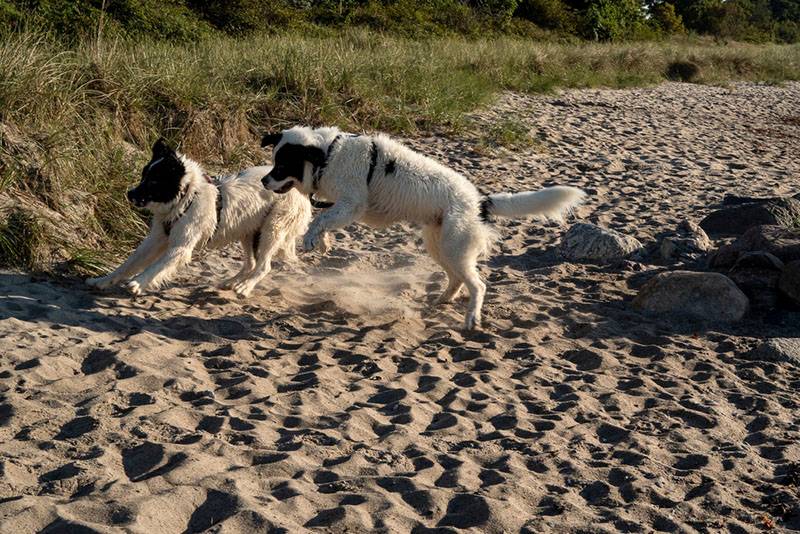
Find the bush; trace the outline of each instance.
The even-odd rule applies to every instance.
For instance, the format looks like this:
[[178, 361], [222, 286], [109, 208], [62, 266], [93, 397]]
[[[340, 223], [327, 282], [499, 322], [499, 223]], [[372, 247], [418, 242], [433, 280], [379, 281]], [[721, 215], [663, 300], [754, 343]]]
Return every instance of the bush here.
[[515, 16], [525, 19], [545, 28], [573, 32], [576, 27], [576, 17], [575, 12], [570, 9], [560, 0], [522, 0], [519, 5], [515, 13]]
[[517, 7], [519, 0], [470, 0], [470, 3], [475, 6], [478, 10], [483, 12], [496, 19], [502, 25], [508, 22], [513, 15]]
[[644, 21], [641, 5], [638, 0], [594, 0], [584, 15], [584, 35], [591, 39], [603, 41], [617, 41], [634, 37], [642, 28]]
[[651, 22], [658, 30], [666, 34], [672, 34], [685, 33], [686, 29], [683, 23], [682, 17], [676, 13], [675, 7], [672, 3], [666, 2], [655, 4], [651, 9]]
[[76, 42], [97, 37], [101, 32], [105, 35], [137, 37], [150, 36], [179, 41], [189, 41], [198, 39], [210, 30], [210, 26], [204, 23], [179, 0], [116, 0], [105, 3], [98, 0], [17, 0], [11, 3], [3, 2], [0, 7], [7, 4], [25, 14], [20, 21], [30, 26], [44, 30], [72, 40]]
[[800, 23], [789, 20], [783, 21], [776, 24], [775, 34], [777, 41], [785, 43], [796, 43], [800, 42]]
[[674, 81], [689, 82], [693, 82], [697, 81], [700, 75], [700, 68], [696, 63], [689, 61], [674, 61], [669, 64], [665, 70], [665, 77], [670, 80]]

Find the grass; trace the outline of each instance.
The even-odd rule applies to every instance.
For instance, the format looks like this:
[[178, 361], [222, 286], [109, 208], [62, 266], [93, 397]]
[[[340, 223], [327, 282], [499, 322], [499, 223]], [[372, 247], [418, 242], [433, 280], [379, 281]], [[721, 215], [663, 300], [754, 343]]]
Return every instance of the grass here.
[[[722, 46], [700, 41], [615, 44], [582, 43], [574, 44], [542, 43], [507, 37], [490, 40], [470, 40], [454, 37], [411, 40], [358, 31], [333, 36], [309, 37], [287, 34], [234, 40], [227, 38], [180, 45], [161, 42], [109, 42], [65, 48], [45, 37], [29, 34], [11, 36], [0, 42], [0, 265], [50, 271], [60, 267], [83, 273], [97, 272], [129, 250], [145, 231], [144, 218], [128, 206], [123, 192], [136, 181], [150, 144], [160, 133], [183, 145], [183, 150], [214, 170], [264, 162], [265, 156], [256, 143], [262, 131], [298, 123], [333, 124], [352, 130], [381, 130], [406, 134], [460, 126], [466, 113], [488, 103], [499, 90], [540, 92], [562, 87], [625, 87], [658, 83], [683, 72], [681, 65], [692, 64], [691, 80], [708, 84], [740, 79], [773, 82], [800, 79], [800, 46], [730, 44]], [[526, 150], [528, 133], [507, 124], [498, 126], [493, 143]]]
[[510, 150], [533, 150], [539, 152], [543, 152], [544, 148], [541, 142], [542, 140], [538, 134], [535, 138], [530, 127], [515, 118], [504, 117], [488, 125], [480, 136], [476, 148], [480, 151], [488, 154], [500, 147]]

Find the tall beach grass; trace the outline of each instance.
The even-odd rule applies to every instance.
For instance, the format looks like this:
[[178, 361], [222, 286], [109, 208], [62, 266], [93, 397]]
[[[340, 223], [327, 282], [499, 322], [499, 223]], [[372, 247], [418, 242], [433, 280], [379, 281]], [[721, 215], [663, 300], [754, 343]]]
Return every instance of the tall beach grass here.
[[676, 76], [700, 83], [720, 83], [732, 80], [778, 82], [800, 79], [800, 45], [722, 45], [699, 41], [652, 42], [621, 44], [532, 42], [508, 37], [489, 40], [468, 40], [456, 37], [410, 40], [357, 31], [334, 36], [310, 37], [289, 34], [237, 39], [226, 38], [187, 44], [156, 42], [94, 42], [67, 49], [44, 36], [32, 34], [13, 35], [0, 42], [0, 265], [47, 271], [97, 272], [129, 250], [145, 231], [144, 219], [124, 202], [124, 191], [136, 181], [151, 142], [162, 133], [212, 169], [230, 169], [264, 161], [266, 154], [256, 146], [260, 132], [297, 123], [338, 125], [353, 130], [384, 130], [401, 134], [457, 127], [465, 113], [487, 103], [500, 90], [539, 92], [565, 87], [624, 87], [654, 84]]

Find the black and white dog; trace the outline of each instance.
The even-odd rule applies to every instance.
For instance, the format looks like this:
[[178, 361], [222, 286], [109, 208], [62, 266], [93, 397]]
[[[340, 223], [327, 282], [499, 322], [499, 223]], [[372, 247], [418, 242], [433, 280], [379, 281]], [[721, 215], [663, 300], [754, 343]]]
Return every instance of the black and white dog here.
[[293, 188], [311, 197], [316, 195], [334, 204], [313, 220], [304, 238], [304, 250], [312, 250], [324, 242], [326, 232], [360, 221], [376, 228], [403, 221], [422, 225], [427, 251], [447, 272], [449, 283], [438, 302], [450, 302], [465, 284], [471, 295], [464, 326], [469, 330], [480, 324], [482, 306], [486, 287], [477, 270], [477, 259], [489, 250], [493, 233], [489, 221], [491, 216], [516, 217], [530, 216], [558, 219], [582, 202], [585, 196], [583, 191], [574, 187], [559, 186], [514, 194], [504, 193], [482, 196], [474, 185], [456, 171], [410, 149], [385, 135], [355, 135], [343, 133], [335, 128], [295, 127], [280, 133], [265, 135], [261, 146], [274, 146], [274, 167], [261, 180], [266, 188], [277, 193], [289, 193]]
[[296, 241], [305, 232], [311, 217], [310, 202], [298, 192], [279, 196], [263, 189], [261, 178], [272, 169], [268, 166], [249, 168], [236, 175], [226, 176], [215, 180], [204, 174], [199, 164], [170, 148], [162, 138], [153, 145], [151, 161], [143, 168], [141, 183], [126, 194], [135, 206], [149, 210], [153, 215], [149, 234], [136, 250], [122, 265], [106, 276], [87, 279], [86, 284], [101, 288], [124, 282], [133, 295], [160, 288], [180, 269], [190, 262], [195, 248], [219, 248], [235, 241], [242, 243], [244, 262], [239, 273], [224, 282], [221, 287], [231, 288], [241, 297], [249, 296], [253, 289], [270, 271], [273, 256], [280, 252], [286, 260], [296, 259]]

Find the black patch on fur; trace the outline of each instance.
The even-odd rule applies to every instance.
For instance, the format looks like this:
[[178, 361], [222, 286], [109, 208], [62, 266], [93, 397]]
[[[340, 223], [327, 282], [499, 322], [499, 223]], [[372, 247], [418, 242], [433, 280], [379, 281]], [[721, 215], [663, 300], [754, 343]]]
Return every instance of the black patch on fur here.
[[372, 180], [377, 162], [378, 153], [376, 143], [373, 141], [370, 146], [370, 151], [371, 159], [368, 173], [367, 178], [367, 184], [369, 185]]
[[486, 196], [481, 200], [480, 209], [480, 217], [483, 222], [488, 223], [492, 222], [491, 213], [492, 215], [493, 202], [490, 197]]
[[387, 175], [391, 174], [395, 172], [395, 167], [396, 163], [395, 160], [390, 160], [386, 163], [385, 168], [385, 175]]
[[309, 195], [309, 200], [313, 208], [320, 209], [326, 209], [331, 207], [335, 204], [332, 202], [322, 201], [316, 200], [313, 193]]
[[274, 146], [278, 144], [282, 138], [283, 133], [271, 133], [265, 134], [262, 138], [261, 143], [261, 147]]
[[174, 150], [168, 146], [163, 139], [159, 139], [154, 145], [152, 150], [153, 154], [151, 159], [142, 171], [142, 179], [139, 185], [127, 192], [128, 199], [136, 205], [143, 206], [150, 202], [163, 203], [168, 203], [176, 199], [180, 192], [181, 181], [186, 171], [182, 162]]
[[260, 243], [261, 237], [261, 231], [257, 230], [252, 237], [252, 251], [253, 259], [256, 260], [258, 259], [258, 248]]
[[275, 154], [273, 170], [264, 178], [276, 181], [281, 181], [289, 178], [293, 178], [300, 182], [303, 178], [305, 163], [309, 162], [315, 167], [322, 165], [325, 159], [325, 154], [323, 150], [317, 147], [292, 144], [287, 143], [279, 148]]
[[312, 187], [312, 193], [310, 197], [310, 201], [314, 206], [313, 192], [319, 188], [319, 182], [330, 160], [333, 150], [342, 137], [342, 134], [339, 134], [331, 141], [325, 154], [325, 157], [321, 165], [317, 166], [314, 171]]
[[[194, 200], [194, 195], [183, 209], [178, 213], [171, 219], [163, 220], [162, 224], [165, 235], [169, 236], [174, 225], [189, 209], [191, 207]], [[215, 232], [216, 234], [216, 227]]]

